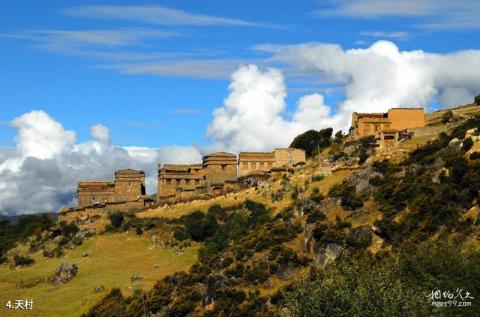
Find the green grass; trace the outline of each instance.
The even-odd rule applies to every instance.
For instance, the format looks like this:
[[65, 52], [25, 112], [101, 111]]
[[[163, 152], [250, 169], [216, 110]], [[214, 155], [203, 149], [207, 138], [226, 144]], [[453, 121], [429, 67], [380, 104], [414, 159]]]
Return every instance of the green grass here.
[[[44, 258], [40, 252], [31, 255], [36, 261], [34, 265], [30, 267], [11, 270], [5, 265], [0, 266], [0, 316], [39, 316], [56, 317], [79, 316], [85, 312], [114, 287], [120, 288], [124, 294], [129, 295], [136, 289], [150, 290], [156, 281], [175, 272], [187, 270], [195, 261], [199, 245], [194, 245], [181, 254], [176, 255], [174, 251], [159, 247], [153, 248], [146, 233], [141, 238], [130, 233], [97, 235], [88, 240], [81, 246], [74, 250], [66, 250], [64, 257], [51, 259]], [[58, 286], [54, 286], [49, 282], [45, 280], [52, 276], [57, 268], [63, 262], [71, 262], [77, 264], [79, 268], [78, 273], [69, 283]], [[4, 307], [6, 300], [32, 299], [34, 302], [32, 311], [9, 310]], [[140, 273], [144, 278], [139, 282], [131, 283], [130, 278], [135, 273]], [[22, 281], [31, 284], [35, 284], [37, 279], [41, 282], [29, 288], [18, 288]], [[94, 295], [93, 290], [99, 283], [105, 287], [105, 291]], [[89, 257], [81, 257], [82, 252], [89, 252]], [[154, 268], [154, 264], [159, 264], [159, 268]]]

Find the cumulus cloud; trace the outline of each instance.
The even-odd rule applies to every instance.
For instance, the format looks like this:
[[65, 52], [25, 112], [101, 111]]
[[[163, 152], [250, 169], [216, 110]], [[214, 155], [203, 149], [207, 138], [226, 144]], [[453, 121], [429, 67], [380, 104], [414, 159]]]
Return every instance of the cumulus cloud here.
[[296, 45], [263, 45], [256, 48], [262, 51], [273, 53], [272, 59], [278, 62], [283, 62], [304, 75], [318, 76], [334, 80], [343, 85], [345, 90], [345, 100], [339, 104], [336, 113], [332, 118], [342, 127], [347, 127], [348, 119], [352, 111], [373, 111], [380, 112], [392, 107], [414, 107], [429, 106], [434, 98], [438, 96], [442, 107], [457, 105], [470, 101], [480, 90], [480, 74], [476, 71], [480, 66], [480, 51], [476, 50], [455, 52], [447, 54], [440, 54], [428, 53], [421, 50], [409, 51], [401, 51], [394, 43], [387, 41], [379, 41], [364, 49], [344, 49], [339, 45], [311, 43]]
[[460, 105], [471, 101], [480, 90], [480, 51], [463, 51], [446, 54], [435, 54], [422, 51], [401, 51], [394, 43], [387, 41], [379, 41], [364, 49], [344, 49], [338, 45], [313, 43], [297, 45], [258, 45], [257, 50], [271, 53], [271, 62], [284, 63], [289, 73], [324, 80], [343, 87], [345, 99], [334, 106], [325, 104], [323, 96], [317, 93], [300, 98], [290, 120], [285, 114], [287, 90], [281, 70], [271, 68], [262, 72], [256, 65], [242, 66], [231, 75], [230, 92], [222, 107], [215, 109], [213, 120], [207, 130], [207, 137], [216, 142], [217, 146], [226, 148], [232, 151], [247, 150], [270, 150], [275, 147], [287, 146], [294, 136], [309, 129], [319, 129], [330, 127], [347, 131], [350, 124], [352, 112], [383, 112], [393, 107], [422, 107], [429, 108], [434, 100], [438, 100], [442, 107]]
[[31, 111], [12, 120], [11, 125], [18, 130], [15, 149], [5, 148], [0, 148], [0, 214], [13, 214], [56, 211], [61, 207], [74, 204], [76, 185], [79, 180], [112, 179], [115, 170], [123, 168], [135, 168], [145, 170], [147, 174], [146, 184], [148, 192], [152, 193], [156, 191], [156, 167], [158, 163], [167, 163], [171, 162], [186, 163], [198, 162], [202, 156], [194, 146], [172, 146], [165, 148], [144, 148], [132, 147], [124, 148], [115, 146], [111, 144], [108, 128], [98, 124], [91, 127], [92, 139], [82, 143], [77, 143], [75, 132], [67, 130], [59, 123], [43, 111]]
[[294, 136], [308, 129], [320, 127], [322, 123], [317, 121], [328, 117], [329, 110], [323, 103], [323, 97], [317, 94], [304, 97], [298, 101], [297, 109], [291, 121], [284, 118], [286, 105], [285, 100], [287, 93], [283, 75], [280, 70], [272, 68], [262, 72], [256, 65], [242, 66], [231, 75], [232, 82], [229, 87], [230, 94], [224, 101], [224, 105], [214, 110], [214, 118], [207, 130], [207, 137], [218, 143], [216, 147], [223, 147], [233, 152], [244, 151], [270, 150], [276, 147], [287, 146]]

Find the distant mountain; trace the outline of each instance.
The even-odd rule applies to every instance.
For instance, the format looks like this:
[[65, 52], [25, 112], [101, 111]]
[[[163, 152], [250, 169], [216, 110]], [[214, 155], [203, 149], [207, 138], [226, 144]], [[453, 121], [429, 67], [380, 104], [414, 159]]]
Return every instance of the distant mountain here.
[[[18, 215], [14, 215], [12, 216], [6, 215], [0, 215], [0, 221], [8, 220], [11, 224], [15, 224], [23, 217], [33, 215], [31, 214], [22, 214]], [[58, 213], [47, 213], [50, 215], [55, 218], [58, 218]], [[42, 214], [33, 214], [37, 216]]]

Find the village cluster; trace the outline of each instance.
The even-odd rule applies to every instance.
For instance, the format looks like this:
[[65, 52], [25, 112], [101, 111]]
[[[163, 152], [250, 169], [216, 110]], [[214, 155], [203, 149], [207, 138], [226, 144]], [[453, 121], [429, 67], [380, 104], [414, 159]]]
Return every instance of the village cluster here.
[[[241, 152], [237, 155], [225, 152], [218, 152], [204, 156], [201, 163], [195, 164], [164, 164], [158, 166], [158, 180], [157, 199], [180, 198], [192, 198], [204, 195], [218, 195], [238, 190], [245, 180], [253, 177], [257, 178], [268, 177], [277, 173], [283, 173], [305, 165], [306, 161], [305, 150], [293, 148], [280, 148], [269, 152]], [[145, 193], [145, 172], [131, 169], [124, 169], [115, 172], [115, 180], [82, 182], [78, 184], [77, 195], [78, 209], [101, 206], [107, 210], [128, 210], [149, 206], [155, 202], [151, 197]], [[381, 147], [396, 146], [412, 129], [425, 127], [424, 108], [392, 108], [386, 113], [352, 113], [352, 125], [348, 136], [349, 140], [358, 140], [362, 138], [371, 136], [375, 138]], [[323, 166], [330, 166], [328, 162], [323, 162]]]

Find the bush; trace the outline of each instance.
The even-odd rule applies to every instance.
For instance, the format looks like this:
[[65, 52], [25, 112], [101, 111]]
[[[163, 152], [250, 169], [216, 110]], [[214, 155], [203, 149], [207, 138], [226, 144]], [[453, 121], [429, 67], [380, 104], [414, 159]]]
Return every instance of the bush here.
[[186, 230], [194, 241], [204, 241], [205, 239], [214, 235], [218, 227], [218, 224], [216, 220], [214, 214], [210, 213], [206, 215], [200, 211], [196, 211], [191, 214], [184, 217], [183, 218], [185, 225]]
[[474, 98], [474, 102], [475, 104], [480, 106], [480, 95], [478, 95]]
[[18, 255], [15, 255], [14, 258], [14, 262], [15, 266], [27, 266], [32, 265], [35, 261], [35, 260], [31, 258]]
[[480, 158], [480, 152], [476, 152], [478, 151], [471, 153], [470, 156], [470, 160], [476, 160]]
[[189, 239], [190, 237], [189, 233], [187, 231], [184, 227], [176, 227], [174, 231], [174, 238], [179, 241], [183, 241]]
[[470, 138], [468, 138], [463, 141], [463, 143], [462, 148], [464, 152], [467, 152], [472, 148], [473, 144], [473, 140]]
[[332, 128], [327, 128], [319, 131], [311, 130], [297, 136], [292, 142], [289, 147], [292, 148], [297, 148], [305, 150], [307, 157], [311, 157], [318, 153], [317, 152], [331, 145], [331, 138], [333, 130]]
[[443, 114], [442, 119], [442, 123], [447, 123], [452, 121], [454, 117], [453, 113], [450, 109], [449, 111], [447, 111]]
[[359, 164], [361, 164], [362, 165], [368, 158], [369, 157], [365, 148], [363, 146], [360, 150], [359, 157]]
[[108, 216], [109, 219], [113, 228], [118, 229], [122, 226], [124, 220], [124, 216], [123, 213], [116, 211], [118, 212], [110, 213]]

